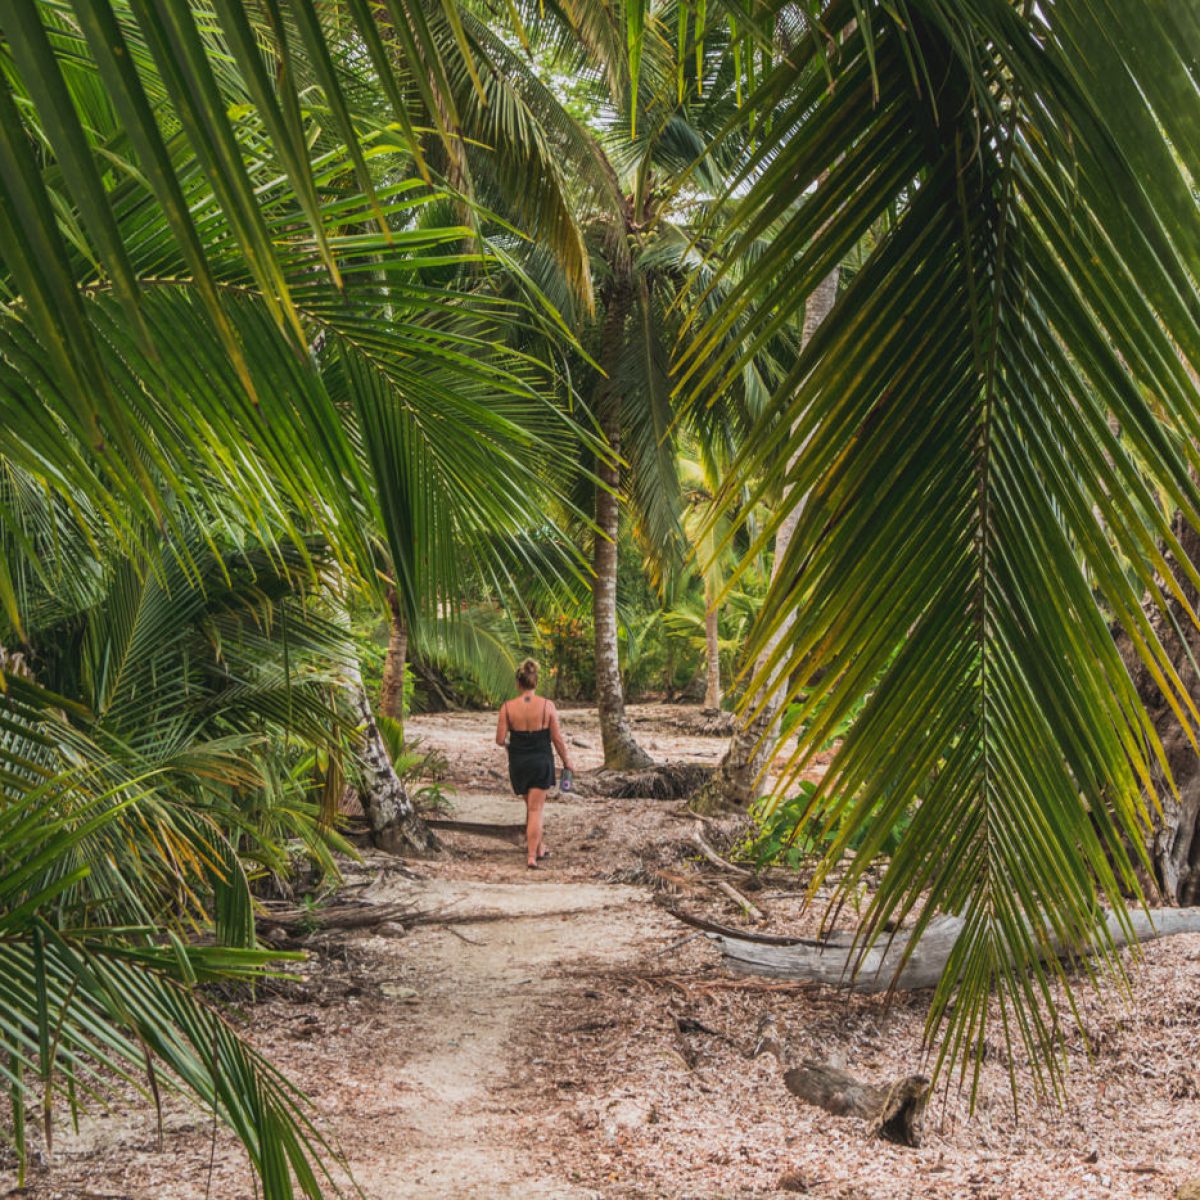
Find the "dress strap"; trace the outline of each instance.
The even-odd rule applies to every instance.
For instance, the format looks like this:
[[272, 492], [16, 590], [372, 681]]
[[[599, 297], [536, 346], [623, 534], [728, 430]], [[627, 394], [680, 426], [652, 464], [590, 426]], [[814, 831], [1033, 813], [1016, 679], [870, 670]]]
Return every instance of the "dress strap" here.
[[542, 718], [541, 729], [548, 729], [549, 719], [549, 709], [550, 703], [548, 699], [543, 697]]

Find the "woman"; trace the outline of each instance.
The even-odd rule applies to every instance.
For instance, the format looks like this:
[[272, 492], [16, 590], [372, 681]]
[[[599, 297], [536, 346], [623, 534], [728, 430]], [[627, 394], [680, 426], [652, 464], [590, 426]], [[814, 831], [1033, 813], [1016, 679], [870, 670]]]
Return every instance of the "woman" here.
[[524, 797], [527, 810], [526, 832], [527, 868], [538, 869], [539, 860], [548, 857], [543, 838], [543, 811], [547, 792], [555, 783], [554, 752], [556, 748], [565, 769], [573, 772], [574, 768], [561, 733], [556, 708], [552, 702], [536, 695], [539, 667], [535, 660], [526, 658], [515, 671], [519, 695], [501, 706], [496, 735], [497, 746], [507, 745], [510, 781], [516, 794]]

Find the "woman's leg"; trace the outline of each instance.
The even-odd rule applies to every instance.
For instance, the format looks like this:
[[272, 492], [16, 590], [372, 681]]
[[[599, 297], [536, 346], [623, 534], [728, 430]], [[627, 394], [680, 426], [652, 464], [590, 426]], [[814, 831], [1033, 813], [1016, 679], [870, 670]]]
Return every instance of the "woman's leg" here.
[[545, 789], [533, 788], [526, 794], [527, 807], [526, 844], [528, 865], [536, 865], [537, 859], [542, 848], [543, 818], [543, 810], [547, 793]]

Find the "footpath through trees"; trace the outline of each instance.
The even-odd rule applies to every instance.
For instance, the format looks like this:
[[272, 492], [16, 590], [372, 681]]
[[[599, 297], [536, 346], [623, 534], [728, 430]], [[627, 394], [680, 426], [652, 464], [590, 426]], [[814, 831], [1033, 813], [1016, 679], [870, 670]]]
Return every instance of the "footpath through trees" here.
[[[928, 991], [885, 997], [730, 970], [709, 932], [779, 955], [813, 950], [822, 908], [800, 914], [804, 877], [775, 868], [754, 874], [732, 859], [737, 820], [697, 822], [680, 800], [571, 795], [548, 805], [549, 869], [526, 873], [523, 854], [504, 837], [521, 807], [508, 793], [490, 714], [446, 713], [412, 719], [409, 733], [448, 758], [454, 811], [438, 815], [444, 852], [429, 860], [366, 850], [334, 898], [296, 898], [264, 915], [264, 935], [311, 952], [299, 975], [231, 1016], [312, 1099], [317, 1124], [340, 1149], [370, 1200], [507, 1197], [560, 1198], [776, 1194], [778, 1190], [883, 1197], [906, 1192], [947, 1200], [978, 1188], [1041, 1195], [1073, 1194], [1167, 1197], [1200, 1169], [1193, 1131], [1200, 1122], [1200, 1078], [1195, 1065], [1195, 996], [1200, 993], [1200, 935], [1189, 934], [1146, 946], [1130, 1002], [1078, 985], [1092, 1063], [1064, 1010], [1063, 1039], [1076, 1065], [1067, 1111], [1035, 1104], [1029, 1063], [1011, 1063], [1024, 1099], [1019, 1121], [1012, 1116], [1005, 1047], [991, 1042], [981, 1068], [981, 1106], [969, 1120], [964, 1101], [924, 1090], [932, 1064], [920, 1051]], [[236, 1144], [194, 1108], [168, 1095], [160, 1150], [152, 1112], [85, 1115], [78, 1134], [59, 1129], [51, 1168], [34, 1171], [27, 1199], [96, 1193], [160, 1200], [251, 1194], [250, 1174]], [[638, 737], [659, 760], [713, 766], [726, 747], [723, 738], [682, 733], [679, 708], [655, 705], [629, 709]], [[567, 712], [564, 723], [585, 775], [600, 764], [601, 744], [595, 712]], [[464, 832], [455, 824], [490, 827], [497, 837]], [[681, 924], [668, 909], [690, 916], [708, 929]]]

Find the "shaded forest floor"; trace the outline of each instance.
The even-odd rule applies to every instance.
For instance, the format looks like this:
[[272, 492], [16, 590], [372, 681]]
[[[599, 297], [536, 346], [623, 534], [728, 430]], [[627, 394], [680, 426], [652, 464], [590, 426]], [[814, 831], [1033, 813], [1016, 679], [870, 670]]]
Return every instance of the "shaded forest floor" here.
[[[867, 1139], [865, 1123], [799, 1105], [785, 1090], [771, 1058], [747, 1059], [760, 1013], [770, 1009], [798, 1054], [813, 1054], [876, 1083], [919, 1069], [927, 996], [905, 995], [889, 1010], [882, 1000], [732, 978], [711, 948], [652, 902], [657, 892], [730, 925], [747, 919], [700, 871], [689, 818], [678, 803], [563, 797], [548, 805], [549, 869], [528, 873], [522, 852], [500, 842], [451, 833], [442, 859], [403, 863], [372, 853], [347, 868], [347, 891], [374, 903], [404, 903], [454, 920], [420, 924], [401, 937], [349, 932], [323, 941], [298, 978], [232, 1010], [231, 1019], [312, 1097], [319, 1125], [341, 1149], [369, 1200], [513, 1197], [737, 1198], [798, 1194], [849, 1199], [1171, 1197], [1183, 1181], [1200, 1175], [1200, 936], [1184, 936], [1147, 946], [1128, 1001], [1112, 988], [1101, 997], [1081, 982], [1078, 993], [1093, 1055], [1067, 1023], [1072, 1066], [1068, 1107], [1035, 1103], [1029, 1067], [1019, 1055], [1012, 1066], [1024, 1097], [1020, 1120], [1014, 1118], [1002, 1044], [983, 1062], [980, 1107], [972, 1118], [956, 1092], [931, 1102], [924, 1147], [914, 1151]], [[45, 1200], [240, 1200], [255, 1193], [239, 1149], [202, 1112], [168, 1099], [161, 1147], [154, 1116], [146, 1107], [85, 1117], [77, 1134], [60, 1127], [52, 1167], [38, 1167], [21, 1193], [0, 1156], [0, 1195]], [[520, 820], [486, 714], [445, 714], [414, 719], [409, 732], [446, 755], [456, 819], [502, 823]], [[639, 737], [657, 757], [715, 763], [726, 743], [686, 732], [697, 710], [655, 705], [632, 709]], [[795, 882], [774, 873], [753, 896], [773, 932], [809, 932], [817, 914], [802, 913]], [[563, 715], [583, 771], [599, 762], [599, 737], [593, 710]], [[734, 826], [708, 826], [711, 841], [737, 836]]]

